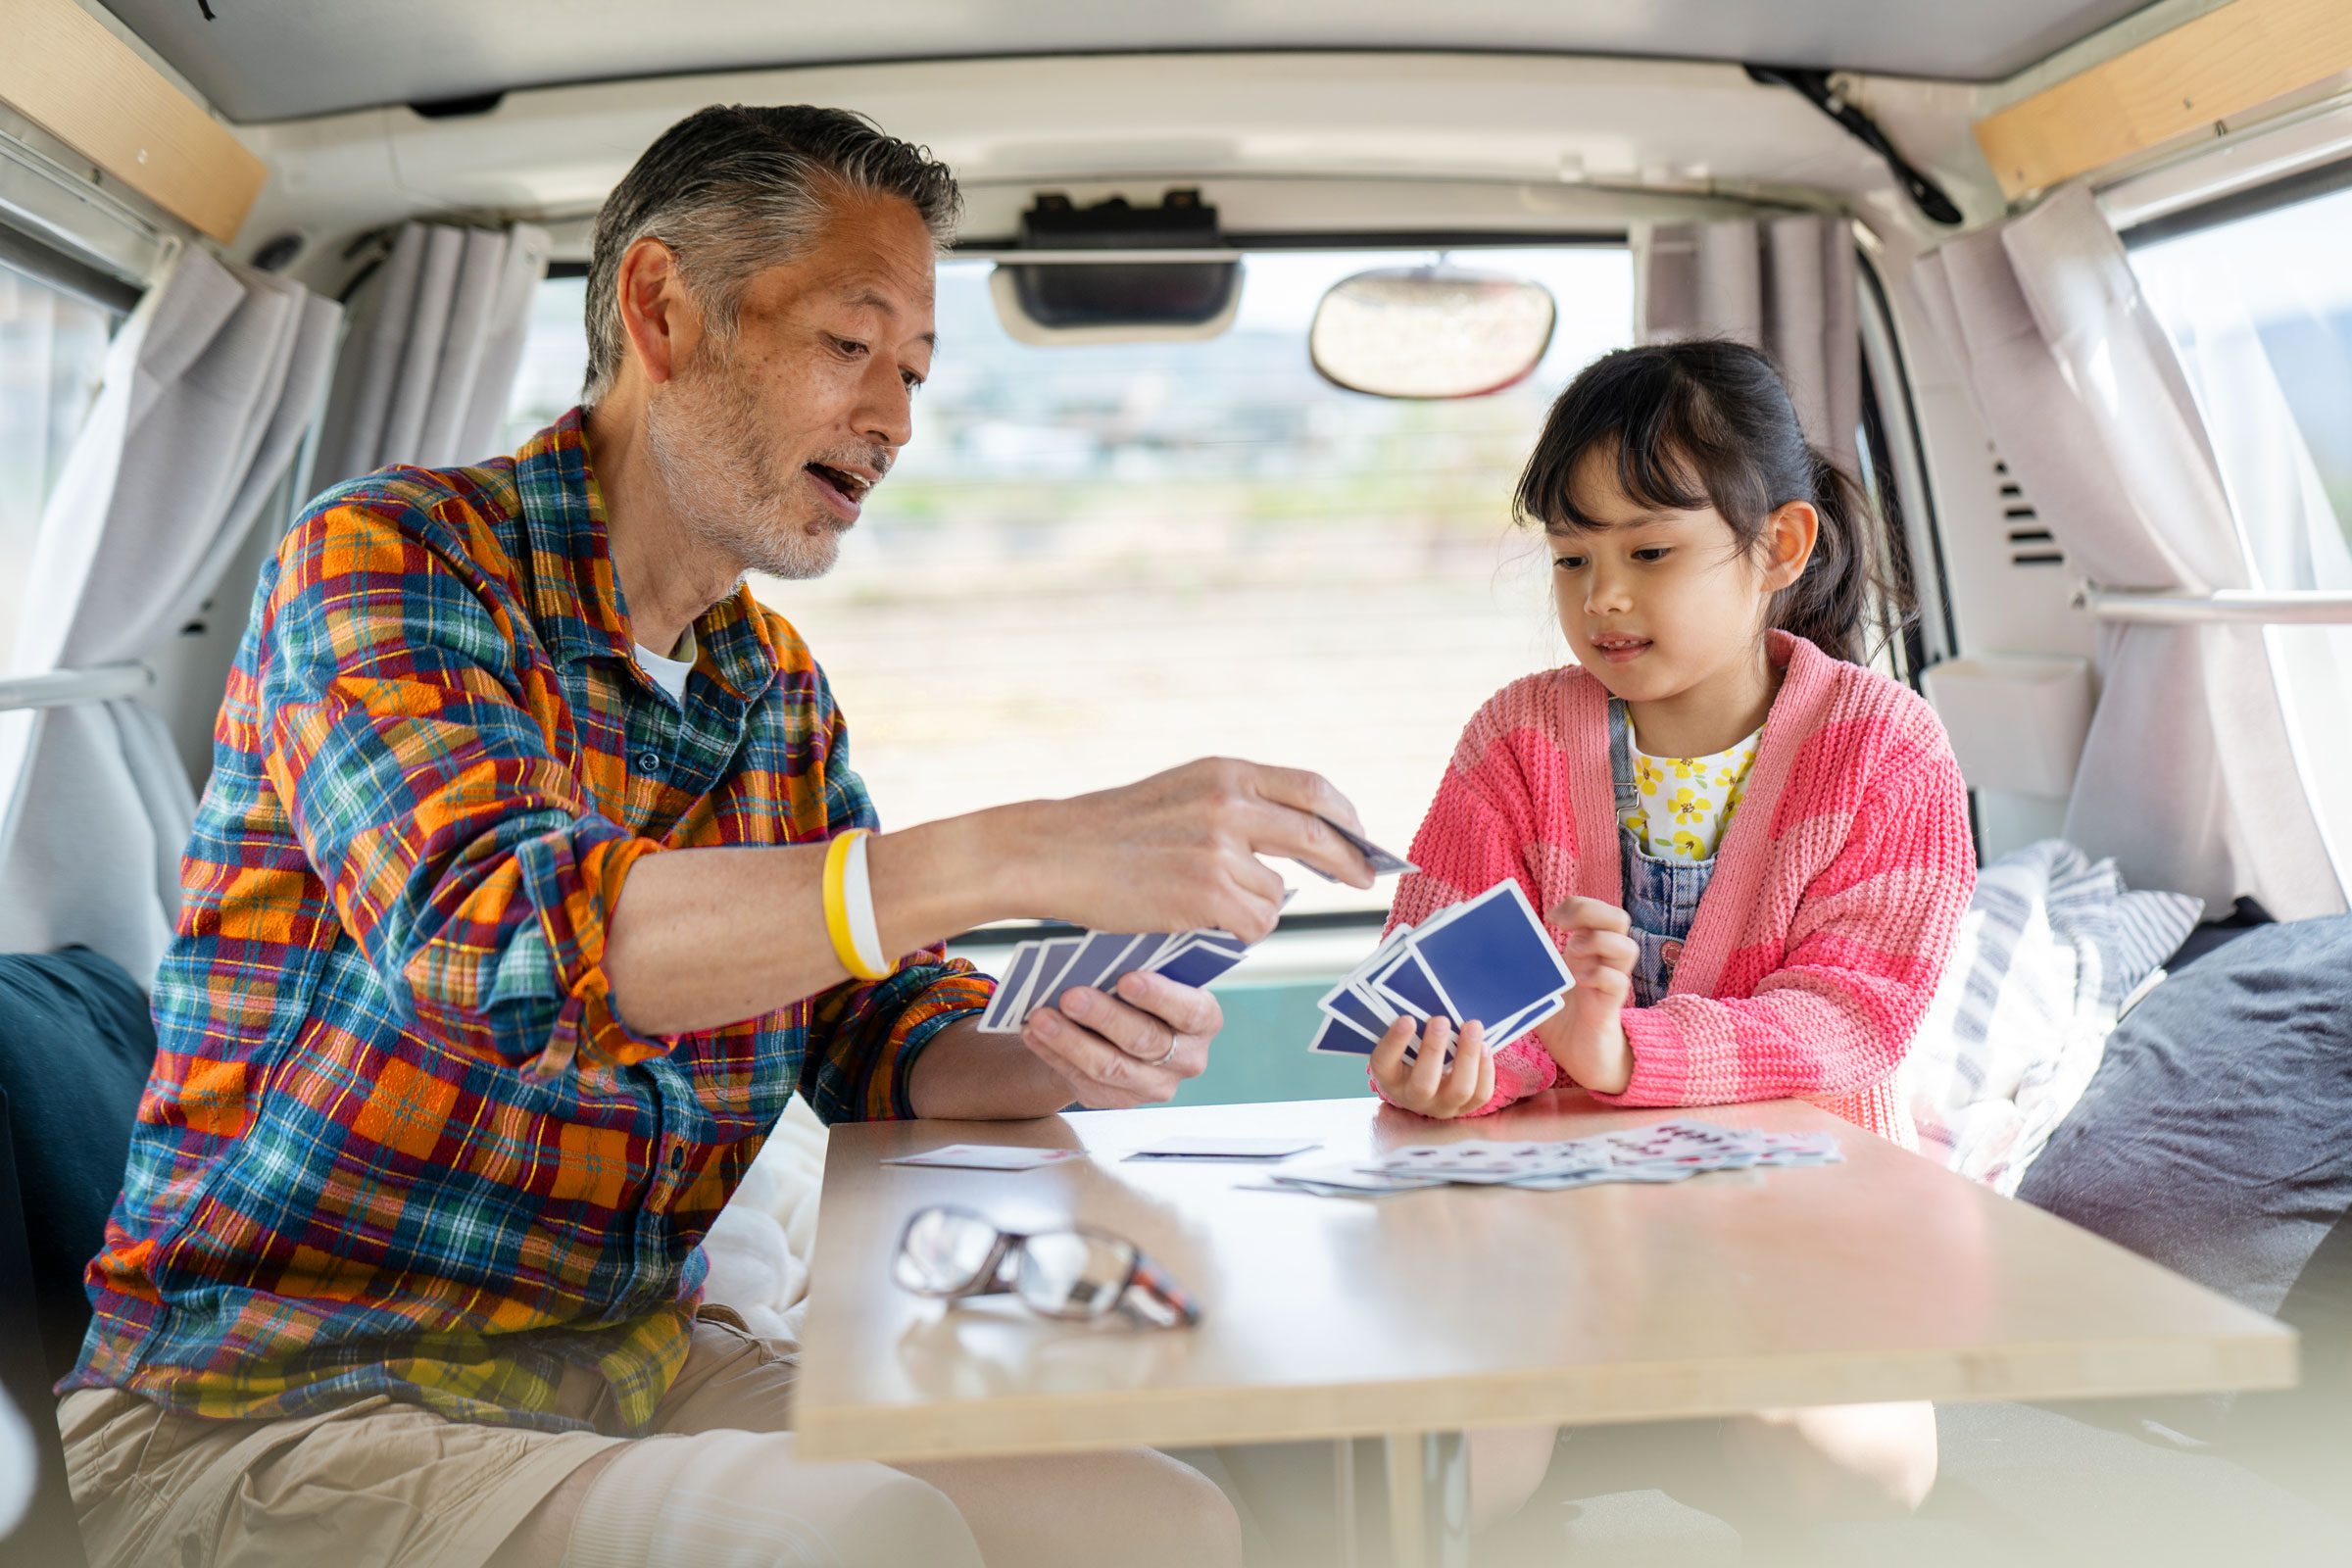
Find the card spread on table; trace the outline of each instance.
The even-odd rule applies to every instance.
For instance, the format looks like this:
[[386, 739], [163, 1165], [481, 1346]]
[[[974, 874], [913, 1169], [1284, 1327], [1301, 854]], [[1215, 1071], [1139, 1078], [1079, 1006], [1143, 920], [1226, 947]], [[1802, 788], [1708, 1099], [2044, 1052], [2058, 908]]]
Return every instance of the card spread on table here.
[[1128, 1158], [1145, 1159], [1274, 1160], [1319, 1148], [1319, 1140], [1293, 1138], [1207, 1137], [1170, 1137], [1134, 1152]]
[[1033, 1169], [1083, 1157], [1081, 1152], [1075, 1150], [958, 1144], [920, 1153], [885, 1158], [879, 1163], [890, 1164], [939, 1166], [965, 1169], [1014, 1171]]
[[1389, 1026], [1401, 1016], [1421, 1022], [1444, 1015], [1458, 1028], [1474, 1019], [1480, 1022], [1489, 1048], [1499, 1051], [1559, 1010], [1574, 981], [1517, 879], [1506, 879], [1472, 899], [1438, 911], [1419, 926], [1400, 925], [1318, 1002], [1327, 1021], [1308, 1048], [1317, 1053], [1368, 1055]]
[[1842, 1160], [1835, 1134], [1778, 1134], [1728, 1128], [1680, 1117], [1667, 1122], [1571, 1140], [1518, 1140], [1467, 1138], [1448, 1143], [1398, 1147], [1362, 1162], [1295, 1167], [1270, 1174], [1270, 1182], [1323, 1196], [1364, 1196], [1443, 1185], [1496, 1186], [1531, 1191], [1562, 1191], [1607, 1183], [1656, 1184], [1677, 1182], [1711, 1171], [1828, 1164]]

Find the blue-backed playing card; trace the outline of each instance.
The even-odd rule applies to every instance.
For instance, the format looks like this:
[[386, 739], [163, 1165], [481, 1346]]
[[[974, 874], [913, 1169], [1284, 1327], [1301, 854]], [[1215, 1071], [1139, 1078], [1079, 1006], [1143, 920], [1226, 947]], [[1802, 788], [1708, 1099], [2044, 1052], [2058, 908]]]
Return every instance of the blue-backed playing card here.
[[1442, 923], [1433, 922], [1413, 938], [1412, 947], [1451, 1017], [1459, 1021], [1504, 1022], [1571, 987], [1573, 980], [1516, 879], [1509, 879], [1474, 899]]

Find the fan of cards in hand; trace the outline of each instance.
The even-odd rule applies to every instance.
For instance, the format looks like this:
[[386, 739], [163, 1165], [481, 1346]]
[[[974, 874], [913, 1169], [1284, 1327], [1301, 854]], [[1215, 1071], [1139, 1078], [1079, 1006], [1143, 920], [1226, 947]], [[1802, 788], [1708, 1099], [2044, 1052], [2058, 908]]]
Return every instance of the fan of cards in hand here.
[[1420, 1023], [1444, 1015], [1457, 1027], [1477, 1019], [1491, 1051], [1507, 1046], [1560, 1010], [1573, 980], [1519, 882], [1508, 878], [1475, 898], [1438, 911], [1419, 926], [1399, 925], [1368, 957], [1319, 1001], [1326, 1019], [1308, 1048], [1316, 1053], [1367, 1055], [1397, 1017], [1408, 1016]]
[[[1033, 1012], [1057, 1004], [1069, 990], [1089, 987], [1108, 993], [1129, 972], [1158, 973], [1185, 987], [1207, 987], [1240, 961], [1250, 945], [1222, 930], [1208, 928], [1177, 933], [1125, 934], [1091, 931], [1022, 943], [1013, 951], [1004, 976], [978, 1027], [982, 1032], [1017, 1033]], [[1327, 816], [1323, 821], [1366, 858], [1376, 876], [1394, 875], [1418, 868]], [[1294, 894], [1286, 889], [1283, 902], [1287, 906]]]
[[1670, 1183], [1716, 1170], [1832, 1164], [1842, 1159], [1837, 1138], [1830, 1134], [1780, 1134], [1723, 1127], [1694, 1119], [1676, 1120], [1579, 1139], [1546, 1141], [1471, 1140], [1397, 1148], [1373, 1160], [1290, 1168], [1267, 1173], [1281, 1187], [1325, 1196], [1371, 1197], [1452, 1184], [1512, 1187], [1523, 1190], [1557, 1191], [1606, 1183]]

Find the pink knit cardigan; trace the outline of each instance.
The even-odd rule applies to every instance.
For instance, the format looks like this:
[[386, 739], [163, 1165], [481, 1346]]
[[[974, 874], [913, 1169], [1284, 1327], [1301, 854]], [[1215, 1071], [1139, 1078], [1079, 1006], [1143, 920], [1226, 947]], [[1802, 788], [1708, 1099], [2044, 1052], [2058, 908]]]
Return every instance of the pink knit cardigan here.
[[[1635, 1064], [1628, 1088], [1602, 1102], [1635, 1106], [1699, 1105], [1796, 1096], [1908, 1148], [1916, 1139], [1894, 1078], [1951, 948], [1976, 877], [1965, 786], [1937, 718], [1910, 689], [1775, 631], [1770, 657], [1786, 669], [1741, 804], [1718, 850], [1718, 864], [1663, 1001], [1622, 1014]], [[1468, 725], [1410, 853], [1422, 870], [1399, 883], [1391, 920], [1418, 923], [1440, 908], [1516, 876], [1540, 914], [1575, 894], [1622, 905], [1622, 873], [1609, 760], [1606, 688], [1582, 667], [1568, 666], [1520, 679], [1490, 700]], [[1562, 1075], [1533, 1034], [1497, 1054], [1495, 1094], [1478, 1115], [1552, 1087]]]

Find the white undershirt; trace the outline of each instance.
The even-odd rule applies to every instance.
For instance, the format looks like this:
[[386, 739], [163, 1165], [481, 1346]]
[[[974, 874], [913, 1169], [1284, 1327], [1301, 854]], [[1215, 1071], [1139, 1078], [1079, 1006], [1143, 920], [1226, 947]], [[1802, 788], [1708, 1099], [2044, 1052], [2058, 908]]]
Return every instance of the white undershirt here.
[[647, 674], [676, 701], [682, 704], [688, 677], [699, 653], [693, 628], [690, 623], [669, 658], [657, 654], [640, 644], [633, 645], [636, 659]]

